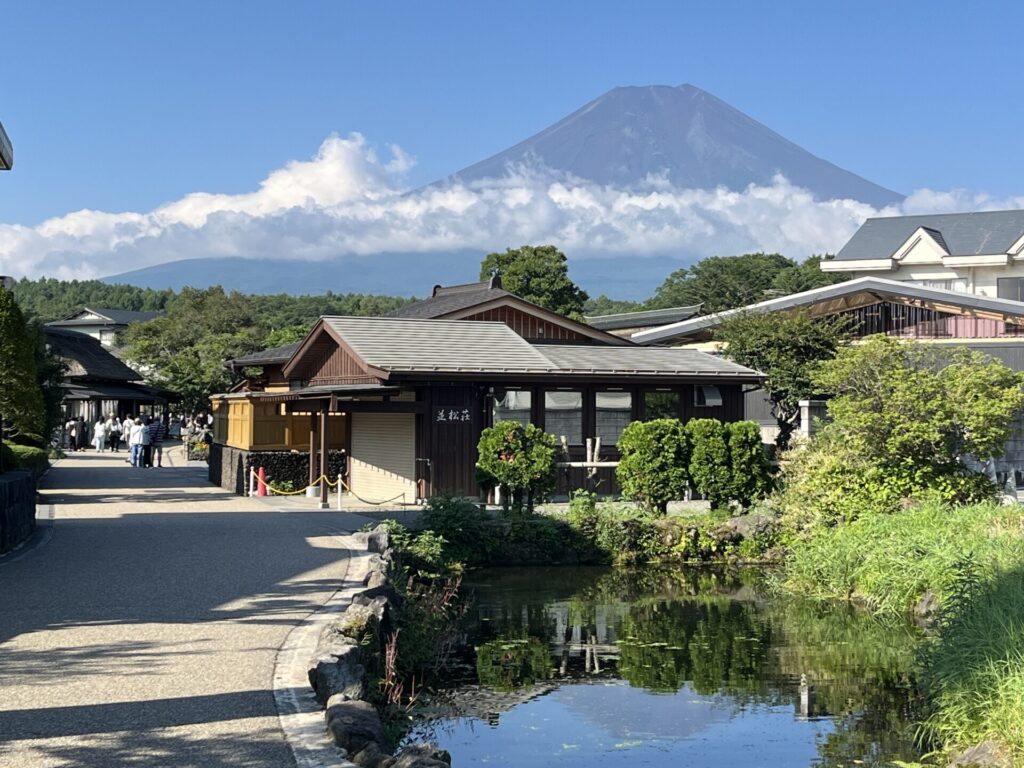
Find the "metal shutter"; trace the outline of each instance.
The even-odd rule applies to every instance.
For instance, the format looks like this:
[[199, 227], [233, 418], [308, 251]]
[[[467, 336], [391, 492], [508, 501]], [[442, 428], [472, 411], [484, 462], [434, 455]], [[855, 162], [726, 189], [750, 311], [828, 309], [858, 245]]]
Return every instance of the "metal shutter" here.
[[416, 498], [415, 469], [415, 414], [353, 413], [351, 437], [351, 472], [350, 483], [353, 492], [363, 499], [373, 502], [395, 499], [395, 503], [413, 503]]

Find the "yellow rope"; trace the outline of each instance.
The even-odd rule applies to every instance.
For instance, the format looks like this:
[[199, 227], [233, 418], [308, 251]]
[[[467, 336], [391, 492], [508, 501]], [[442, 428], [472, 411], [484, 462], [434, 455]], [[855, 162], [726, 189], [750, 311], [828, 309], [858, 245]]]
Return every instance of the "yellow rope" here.
[[[405, 494], [404, 492], [384, 501], [372, 501], [364, 499], [356, 494], [340, 477], [334, 483], [324, 475], [322, 475], [311, 483], [306, 487], [311, 487], [318, 484], [323, 480], [330, 488], [336, 488], [340, 485], [357, 499], [362, 502], [373, 506], [377, 506], [389, 503], [402, 497], [404, 503]], [[256, 479], [257, 485], [261, 482], [268, 490], [273, 495], [287, 496], [305, 494], [306, 488], [296, 491], [290, 492], [277, 490], [266, 480], [260, 481], [257, 473], [254, 468], [250, 468], [250, 474]]]

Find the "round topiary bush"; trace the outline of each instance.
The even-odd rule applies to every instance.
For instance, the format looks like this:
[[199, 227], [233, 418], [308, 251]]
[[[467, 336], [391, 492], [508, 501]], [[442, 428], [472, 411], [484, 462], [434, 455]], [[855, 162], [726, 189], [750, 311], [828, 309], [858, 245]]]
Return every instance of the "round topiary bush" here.
[[556, 473], [555, 463], [556, 453], [556, 438], [532, 424], [525, 425], [512, 421], [501, 421], [483, 431], [478, 446], [478, 468], [495, 479], [502, 492], [503, 505], [507, 513], [510, 507], [517, 511], [532, 510], [534, 503], [543, 500], [554, 489]]

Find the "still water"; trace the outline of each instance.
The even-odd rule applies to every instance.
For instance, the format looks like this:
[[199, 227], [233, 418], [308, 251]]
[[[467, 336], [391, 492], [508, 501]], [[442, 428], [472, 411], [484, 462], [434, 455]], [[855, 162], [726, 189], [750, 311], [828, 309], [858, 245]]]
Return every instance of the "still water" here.
[[453, 767], [502, 766], [521, 768], [574, 765], [598, 768], [649, 766], [798, 768], [802, 766], [881, 766], [918, 757], [914, 744], [915, 703], [912, 674], [917, 632], [911, 625], [882, 623], [842, 606], [823, 607], [770, 596], [757, 572], [629, 570], [598, 568], [501, 568], [471, 572], [462, 586], [468, 607], [456, 657], [463, 662], [446, 695], [427, 706], [406, 741], [432, 741], [452, 753]]

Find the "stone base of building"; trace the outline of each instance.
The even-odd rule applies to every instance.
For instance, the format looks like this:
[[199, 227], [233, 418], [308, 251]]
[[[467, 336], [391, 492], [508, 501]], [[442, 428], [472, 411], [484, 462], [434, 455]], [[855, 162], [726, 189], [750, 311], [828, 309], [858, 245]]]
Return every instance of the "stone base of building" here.
[[[215, 443], [210, 445], [209, 464], [209, 478], [211, 482], [243, 496], [248, 492], [248, 481], [250, 470], [264, 468], [268, 481], [278, 484], [290, 482], [298, 489], [307, 485], [309, 477], [309, 453], [286, 451], [250, 451]], [[328, 454], [328, 475], [332, 480], [346, 471], [347, 453], [341, 450], [330, 450]]]

